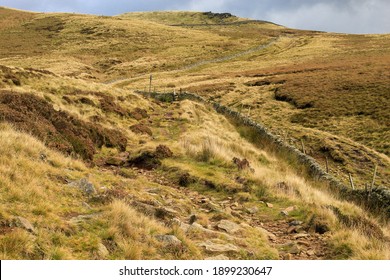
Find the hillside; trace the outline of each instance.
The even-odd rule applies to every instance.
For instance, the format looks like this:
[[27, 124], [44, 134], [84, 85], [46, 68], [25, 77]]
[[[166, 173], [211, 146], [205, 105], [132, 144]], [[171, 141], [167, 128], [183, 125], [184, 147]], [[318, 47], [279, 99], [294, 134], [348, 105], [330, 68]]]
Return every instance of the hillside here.
[[285, 142], [300, 148], [302, 138], [307, 153], [324, 165], [324, 155], [328, 156], [331, 175], [344, 182], [346, 172], [352, 173], [357, 189], [371, 181], [374, 164], [378, 164], [374, 187], [389, 187], [388, 111], [388, 36], [356, 36], [296, 30], [261, 21], [251, 21], [224, 14], [179, 12], [130, 13], [113, 17], [49, 13], [30, 13], [0, 7], [0, 37], [2, 42], [0, 51], [0, 259], [389, 259], [390, 228], [388, 222], [388, 208], [371, 209], [333, 191], [327, 183], [311, 176], [306, 167], [267, 142], [259, 143], [259, 136], [245, 126], [218, 112], [207, 102], [185, 99], [170, 101], [170, 95], [160, 94], [160, 100], [139, 92], [149, 88], [149, 76], [153, 73], [152, 90], [160, 92], [179, 92], [180, 88], [225, 105], [268, 127], [271, 132], [281, 136]]

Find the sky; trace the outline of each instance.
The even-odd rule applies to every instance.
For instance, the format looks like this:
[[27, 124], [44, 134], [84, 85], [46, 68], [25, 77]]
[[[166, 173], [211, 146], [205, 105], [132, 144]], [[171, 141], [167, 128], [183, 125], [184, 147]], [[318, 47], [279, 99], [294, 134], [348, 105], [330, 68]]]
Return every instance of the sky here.
[[71, 12], [104, 15], [115, 15], [128, 12], [139, 11], [180, 10], [226, 12], [242, 17], [269, 21], [293, 28], [334, 32], [362, 34], [369, 33], [390, 33], [390, 0], [237, 0], [122, 0], [0, 0], [0, 6], [4, 6], [26, 10], [45, 12]]

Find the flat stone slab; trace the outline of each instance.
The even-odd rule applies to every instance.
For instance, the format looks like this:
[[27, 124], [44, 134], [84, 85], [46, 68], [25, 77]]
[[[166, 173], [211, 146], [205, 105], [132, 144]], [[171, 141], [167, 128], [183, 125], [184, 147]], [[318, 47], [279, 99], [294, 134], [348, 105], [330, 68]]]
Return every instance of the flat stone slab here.
[[181, 246], [182, 244], [182, 243], [176, 236], [172, 235], [158, 235], [157, 234], [156, 239], [171, 246]]
[[237, 224], [228, 220], [222, 220], [217, 224], [217, 228], [220, 229], [225, 230], [227, 233], [232, 234], [233, 234], [241, 230], [241, 227]]
[[238, 252], [239, 250], [240, 249], [236, 246], [232, 244], [218, 244], [208, 240], [209, 241], [207, 241], [197, 244], [201, 247], [205, 247], [206, 251], [213, 252], [223, 253], [234, 252]]
[[16, 226], [24, 229], [32, 233], [36, 233], [36, 231], [34, 227], [27, 219], [23, 217], [18, 216], [14, 219], [14, 224], [15, 222]]

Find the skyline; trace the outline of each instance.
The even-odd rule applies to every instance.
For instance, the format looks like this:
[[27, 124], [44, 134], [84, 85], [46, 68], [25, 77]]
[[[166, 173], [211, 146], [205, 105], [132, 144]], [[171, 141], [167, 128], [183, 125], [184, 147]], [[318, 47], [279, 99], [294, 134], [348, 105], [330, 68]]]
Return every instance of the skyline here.
[[257, 1], [243, 0], [239, 1], [227, 0], [217, 0], [213, 1], [205, 0], [188, 0], [184, 1], [176, 0], [165, 1], [161, 0], [139, 1], [131, 1], [119, 0], [114, 2], [105, 0], [70, 0], [65, 2], [57, 0], [0, 0], [0, 6], [38, 12], [70, 12], [103, 15], [116, 15], [128, 12], [143, 11], [161, 11], [166, 10], [227, 12], [242, 17], [269, 21], [292, 28], [356, 34], [379, 33], [390, 33], [390, 17], [386, 16], [390, 13], [390, 1], [382, 0], [349, 0], [341, 1], [331, 0], [327, 1], [321, 0], [267, 0]]

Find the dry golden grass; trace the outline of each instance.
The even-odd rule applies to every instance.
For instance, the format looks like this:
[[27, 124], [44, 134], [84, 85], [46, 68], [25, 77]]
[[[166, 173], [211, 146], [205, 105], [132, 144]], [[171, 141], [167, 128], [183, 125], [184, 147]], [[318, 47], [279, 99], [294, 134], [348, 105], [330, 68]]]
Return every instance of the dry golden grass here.
[[[270, 194], [272, 198], [268, 197], [274, 203], [283, 205], [288, 204], [298, 205], [306, 219], [313, 213], [326, 224], [337, 234], [330, 236], [333, 256], [326, 256], [330, 258], [375, 259], [389, 259], [389, 245], [386, 240], [378, 240], [376, 236], [371, 236], [371, 231], [361, 227], [363, 225], [347, 226], [334, 213], [329, 207], [336, 207], [346, 215], [372, 223], [374, 228], [386, 235], [390, 229], [388, 224], [382, 224], [366, 214], [364, 210], [351, 203], [341, 201], [319, 184], [305, 180], [290, 167], [282, 161], [263, 151], [257, 149], [251, 144], [243, 140], [227, 120], [211, 121], [221, 118], [201, 105], [188, 101], [183, 101], [182, 106], [187, 115], [196, 117], [189, 117], [190, 124], [193, 126], [182, 142], [182, 147], [187, 155], [198, 161], [204, 161], [203, 154], [207, 154], [207, 162], [211, 165], [215, 164], [225, 168], [230, 166], [232, 157], [247, 158], [255, 172], [243, 173], [246, 177], [255, 183], [254, 190], [256, 194], [256, 187], [263, 192]], [[201, 168], [196, 169], [189, 163], [176, 165], [188, 170], [192, 168], [193, 175], [206, 177], [211, 170], [213, 181], [228, 183], [234, 176], [226, 176], [227, 171], [215, 169], [206, 171]], [[288, 189], [278, 187], [281, 181]], [[349, 255], [343, 255], [343, 249], [348, 250]], [[252, 199], [249, 194], [248, 199]], [[344, 238], [339, 238], [340, 234]]]
[[[341, 180], [348, 184], [348, 173], [352, 174], [358, 187], [362, 188], [371, 180], [375, 163], [379, 165], [379, 175], [376, 181], [377, 185], [387, 186], [389, 182], [388, 133], [388, 101], [385, 96], [389, 90], [386, 83], [388, 76], [386, 72], [389, 46], [386, 35], [379, 36], [375, 35], [359, 36], [332, 34], [302, 34], [297, 32], [282, 37], [273, 45], [256, 53], [234, 60], [206, 65], [182, 74], [162, 73], [160, 79], [153, 81], [157, 88], [162, 88], [169, 83], [220, 102], [246, 114], [269, 127], [289, 143], [300, 149], [302, 139], [310, 155], [325, 166], [325, 156], [331, 161], [330, 171]], [[140, 88], [147, 83], [146, 77], [141, 80], [135, 80], [127, 87]], [[261, 86], [247, 86], [256, 82], [267, 82]], [[284, 100], [289, 102], [279, 101], [275, 99]]]
[[[381, 234], [388, 238], [390, 231], [389, 225], [381, 223], [357, 206], [337, 199], [324, 186], [305, 177], [284, 159], [260, 148], [242, 137], [236, 127], [208, 106], [189, 101], [165, 104], [142, 98], [132, 90], [147, 88], [149, 73], [154, 73], [153, 87], [171, 90], [185, 88], [221, 102], [264, 123], [291, 144], [298, 146], [303, 138], [310, 154], [322, 160], [319, 150], [325, 145], [347, 161], [347, 165], [331, 164], [331, 172], [342, 178], [345, 171], [352, 172], [359, 186], [371, 177], [371, 160], [380, 162], [376, 184], [388, 181], [388, 157], [364, 146], [370, 147], [386, 153], [387, 99], [377, 106], [377, 97], [387, 92], [387, 60], [389, 50], [387, 36], [350, 36], [291, 30], [268, 23], [253, 23], [244, 25], [172, 27], [166, 24], [220, 22], [197, 13], [144, 13], [107, 17], [66, 14], [36, 14], [0, 8], [0, 38], [8, 43], [0, 47], [0, 64], [10, 68], [0, 68], [0, 88], [40, 96], [52, 104], [56, 110], [65, 111], [84, 121], [93, 121], [104, 127], [120, 129], [128, 140], [127, 151], [130, 155], [153, 150], [161, 143], [173, 150], [174, 157], [162, 160], [162, 168], [147, 172], [129, 168], [104, 166], [106, 157], [118, 155], [119, 150], [102, 147], [93, 160], [100, 165], [94, 167], [47, 149], [41, 142], [4, 124], [0, 124], [0, 259], [201, 259], [210, 255], [195, 245], [211, 236], [200, 230], [188, 234], [169, 221], [150, 216], [129, 204], [136, 202], [174, 208], [178, 220], [187, 221], [190, 214], [196, 212], [199, 224], [207, 228], [224, 218], [240, 224], [242, 220], [223, 210], [207, 212], [194, 202], [204, 196], [217, 203], [231, 199], [244, 208], [257, 206], [264, 222], [281, 221], [280, 210], [292, 205], [298, 207], [291, 217], [308, 223], [313, 216], [330, 228], [328, 243], [332, 253], [326, 258], [347, 259], [389, 259], [389, 246], [385, 238], [375, 238]], [[229, 257], [243, 259], [277, 259], [279, 253], [268, 241], [264, 233], [254, 228], [256, 222], [249, 225], [242, 224], [243, 229], [235, 240], [219, 232], [211, 234], [222, 243], [231, 242], [244, 250]], [[66, 179], [71, 181], [86, 177], [99, 189], [95, 200], [65, 185]], [[277, 41], [263, 49], [217, 63], [209, 63], [187, 70], [182, 67], [197, 62], [240, 53], [278, 37]], [[35, 235], [20, 228], [3, 227], [16, 216], [26, 217], [38, 231]], [[160, 234], [174, 234], [183, 244], [172, 251], [154, 237]], [[186, 171], [199, 180], [185, 188], [177, 188], [177, 176]], [[137, 107], [146, 109], [150, 117], [139, 121], [117, 112], [132, 111]], [[128, 127], [138, 123], [149, 126], [154, 135], [137, 135]], [[253, 170], [239, 170], [231, 160], [235, 157], [248, 160]], [[102, 106], [101, 93], [113, 99], [111, 112]], [[75, 224], [70, 222], [73, 217], [95, 214], [92, 219]], [[280, 90], [292, 104], [275, 100], [275, 88]], [[351, 156], [357, 148], [368, 161], [364, 162], [358, 156]], [[111, 85], [98, 82], [128, 77]], [[260, 81], [267, 81], [263, 86], [247, 86]], [[28, 67], [50, 70], [54, 73], [36, 71]], [[274, 203], [274, 208], [267, 208], [262, 201]], [[298, 109], [311, 102], [315, 104], [310, 108]], [[237, 179], [249, 182], [245, 188]], [[101, 251], [103, 244], [109, 253]], [[203, 184], [208, 179], [210, 187]], [[91, 207], [82, 206], [87, 201]]]

